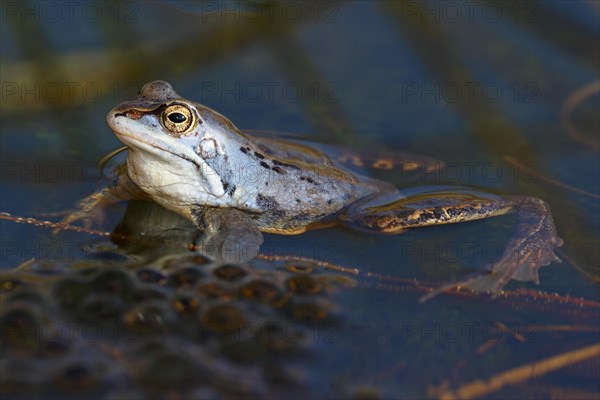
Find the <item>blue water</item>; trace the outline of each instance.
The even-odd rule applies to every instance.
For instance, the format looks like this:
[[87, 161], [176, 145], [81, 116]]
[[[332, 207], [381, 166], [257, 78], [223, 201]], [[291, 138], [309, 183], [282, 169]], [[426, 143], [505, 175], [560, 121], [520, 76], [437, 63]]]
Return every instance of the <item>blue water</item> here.
[[[405, 177], [393, 171], [367, 171], [373, 176], [401, 185], [427, 183], [472, 185], [503, 193], [541, 197], [551, 205], [559, 236], [563, 239], [562, 264], [554, 263], [540, 270], [540, 285], [512, 282], [506, 289], [528, 288], [568, 297], [580, 297], [594, 303], [584, 310], [528, 297], [500, 299], [441, 296], [426, 304], [417, 303], [421, 293], [383, 278], [363, 278], [359, 287], [345, 291], [336, 298], [343, 315], [332, 342], [314, 341], [312, 356], [297, 363], [317, 376], [314, 395], [349, 393], [372, 387], [386, 396], [437, 397], [445, 383], [451, 388], [519, 366], [598, 342], [599, 211], [599, 150], [570, 136], [561, 124], [560, 111], [567, 98], [580, 87], [598, 80], [598, 6], [593, 2], [506, 2], [492, 18], [479, 12], [491, 3], [479, 3], [471, 20], [465, 2], [385, 2], [371, 1], [280, 3], [256, 16], [256, 3], [169, 1], [110, 3], [82, 2], [72, 12], [59, 2], [31, 2], [27, 9], [19, 2], [3, 2], [0, 27], [2, 84], [0, 210], [18, 216], [55, 220], [43, 214], [66, 210], [104, 184], [94, 163], [121, 145], [105, 124], [105, 113], [119, 102], [132, 98], [145, 82], [156, 79], [168, 80], [182, 96], [203, 103], [228, 116], [239, 128], [294, 132], [308, 139], [366, 149], [419, 153], [459, 165], [463, 176], [448, 183], [448, 176]], [[309, 232], [297, 237], [266, 235], [265, 246], [275, 254], [318, 258], [362, 271], [430, 282], [446, 282], [479, 267], [484, 244], [507, 243], [514, 220], [507, 218], [412, 231], [398, 236], [371, 236], [340, 228]], [[29, 259], [75, 261], [87, 256], [81, 247], [97, 238], [92, 235], [64, 232], [54, 237], [47, 228], [1, 220], [0, 267], [6, 271]], [[492, 397], [550, 397], [561, 390], [594, 395], [600, 391], [597, 381], [576, 371], [563, 369], [486, 395]], [[597, 145], [598, 93], [582, 100], [572, 123]], [[533, 165], [544, 179], [518, 176], [506, 157]], [[124, 213], [125, 204], [110, 208], [101, 230], [112, 231]], [[486, 328], [509, 327], [496, 342], [489, 339]], [[541, 328], [518, 341], [508, 330]], [[501, 178], [492, 180], [483, 172], [484, 165], [501, 171]], [[452, 259], [444, 252], [456, 245], [463, 254]], [[473, 261], [464, 245], [477, 242]], [[469, 162], [477, 163], [472, 176], [464, 173]], [[449, 6], [462, 11], [458, 21]], [[559, 330], [555, 326], [573, 326], [573, 330]], [[585, 193], [559, 186], [560, 182]]]

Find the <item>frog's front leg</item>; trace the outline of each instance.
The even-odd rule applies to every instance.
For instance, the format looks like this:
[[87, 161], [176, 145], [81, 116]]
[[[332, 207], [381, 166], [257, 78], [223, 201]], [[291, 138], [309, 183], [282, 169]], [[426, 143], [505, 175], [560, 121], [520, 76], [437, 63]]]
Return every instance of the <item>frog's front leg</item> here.
[[203, 232], [197, 247], [200, 252], [214, 258], [219, 262], [243, 262], [255, 258], [263, 241], [263, 236], [254, 220], [245, 213], [237, 209], [199, 206], [191, 211], [192, 219], [198, 228]]
[[371, 231], [395, 234], [409, 228], [469, 221], [500, 215], [510, 212], [517, 213], [517, 221], [514, 233], [500, 259], [490, 265], [482, 272], [437, 289], [425, 296], [422, 300], [426, 300], [448, 289], [463, 287], [478, 291], [498, 292], [512, 279], [538, 282], [538, 269], [554, 261], [561, 261], [554, 253], [554, 248], [562, 246], [563, 242], [557, 235], [549, 206], [543, 201], [536, 198], [520, 196], [500, 196], [464, 188], [445, 187], [437, 189], [425, 188], [413, 190], [410, 194], [389, 193], [355, 205], [342, 218], [346, 223]]
[[[117, 175], [110, 185], [97, 191], [79, 202], [75, 210], [69, 213], [60, 223], [60, 225], [67, 225], [78, 221], [82, 221], [86, 229], [91, 228], [93, 222], [101, 223], [104, 217], [104, 210], [111, 205], [124, 200], [137, 199], [148, 199], [148, 197], [129, 177], [124, 166], [120, 166], [116, 171]], [[55, 235], [61, 228], [57, 228], [53, 232]]]

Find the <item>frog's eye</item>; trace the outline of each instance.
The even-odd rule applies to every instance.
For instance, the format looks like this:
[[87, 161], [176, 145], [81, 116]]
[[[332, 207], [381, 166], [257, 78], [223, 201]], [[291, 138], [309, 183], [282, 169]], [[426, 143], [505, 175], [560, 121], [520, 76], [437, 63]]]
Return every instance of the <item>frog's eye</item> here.
[[172, 104], [165, 108], [162, 114], [162, 122], [165, 128], [172, 134], [179, 136], [191, 131], [197, 124], [197, 119], [194, 113], [187, 106], [180, 104]]
[[171, 112], [173, 113], [169, 114], [167, 118], [172, 122], [175, 124], [179, 124], [184, 122], [188, 119], [187, 118], [185, 115], [178, 112]]

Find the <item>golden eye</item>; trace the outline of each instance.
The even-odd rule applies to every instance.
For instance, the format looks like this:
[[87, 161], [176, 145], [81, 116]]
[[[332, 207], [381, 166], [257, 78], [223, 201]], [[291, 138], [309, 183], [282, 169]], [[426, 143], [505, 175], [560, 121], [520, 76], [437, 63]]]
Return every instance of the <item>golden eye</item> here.
[[181, 104], [171, 104], [162, 112], [162, 122], [165, 128], [172, 134], [178, 137], [190, 131], [196, 127], [197, 123], [197, 118], [190, 108]]

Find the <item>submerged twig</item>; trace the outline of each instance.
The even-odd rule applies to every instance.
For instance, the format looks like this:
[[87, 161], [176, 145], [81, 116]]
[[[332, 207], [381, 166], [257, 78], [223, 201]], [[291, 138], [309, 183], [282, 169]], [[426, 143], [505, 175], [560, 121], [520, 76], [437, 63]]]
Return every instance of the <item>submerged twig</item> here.
[[562, 259], [564, 260], [571, 266], [585, 277], [596, 284], [600, 284], [600, 277], [594, 276], [592, 275], [577, 264], [571, 257], [567, 255], [567, 253], [559, 249], [557, 249], [557, 251]]
[[596, 344], [576, 350], [567, 352], [532, 363], [511, 369], [494, 375], [486, 381], [482, 380], [473, 381], [461, 386], [455, 390], [451, 390], [443, 391], [439, 396], [440, 399], [448, 400], [455, 399], [470, 399], [480, 397], [496, 391], [506, 386], [518, 384], [544, 375], [553, 371], [567, 367], [573, 364], [595, 358], [600, 356], [600, 344]]
[[570, 137], [579, 142], [598, 151], [600, 148], [600, 142], [584, 136], [572, 123], [571, 116], [575, 108], [587, 98], [600, 93], [600, 80], [589, 83], [581, 87], [570, 94], [561, 106], [560, 115], [561, 124]]
[[505, 155], [503, 158], [509, 163], [523, 172], [530, 176], [553, 185], [587, 196], [598, 199], [600, 199], [600, 195], [592, 193], [551, 178], [539, 173], [534, 171], [522, 164], [517, 161], [513, 158], [509, 156]]
[[259, 259], [273, 262], [274, 261], [288, 261], [301, 262], [314, 263], [323, 268], [333, 270], [350, 274], [355, 275], [359, 275], [360, 271], [356, 268], [348, 268], [327, 262], [309, 258], [297, 256], [282, 256], [274, 255], [258, 254], [256, 258]]
[[27, 224], [35, 226], [61, 230], [73, 231], [81, 233], [86, 233], [91, 235], [95, 235], [107, 237], [111, 236], [110, 232], [103, 231], [92, 229], [88, 229], [81, 227], [67, 224], [57, 223], [49, 221], [26, 217], [14, 216], [8, 213], [4, 212], [0, 212], [0, 219], [11, 221], [16, 223], [20, 223]]

